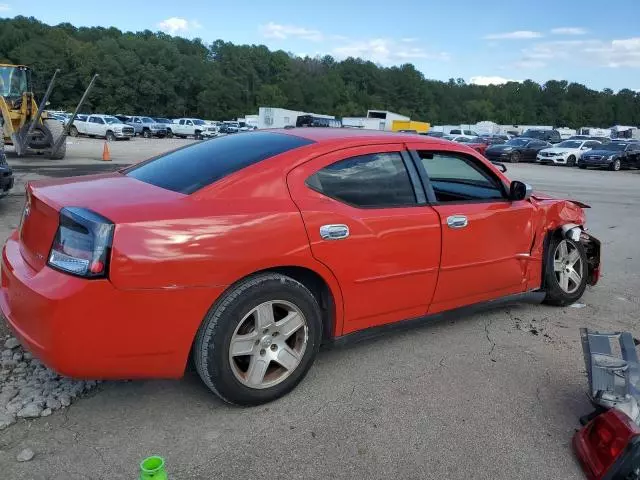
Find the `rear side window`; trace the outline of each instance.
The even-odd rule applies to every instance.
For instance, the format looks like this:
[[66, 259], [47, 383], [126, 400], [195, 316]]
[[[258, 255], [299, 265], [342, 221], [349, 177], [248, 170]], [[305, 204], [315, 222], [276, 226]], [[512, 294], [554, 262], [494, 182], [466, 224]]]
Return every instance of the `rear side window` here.
[[307, 181], [307, 185], [317, 191], [335, 199], [356, 207], [367, 208], [380, 208], [416, 205], [416, 199], [412, 183], [399, 151], [358, 156], [339, 161], [324, 168], [313, 175]]
[[465, 158], [448, 153], [428, 152], [418, 152], [428, 176], [438, 203], [473, 201], [502, 200], [505, 198], [501, 181], [471, 159]]
[[310, 140], [291, 135], [267, 132], [254, 132], [222, 137], [202, 142], [174, 151], [131, 168], [125, 171], [127, 175], [149, 184], [184, 194], [190, 194], [224, 177], [241, 169], [290, 150], [314, 143]]

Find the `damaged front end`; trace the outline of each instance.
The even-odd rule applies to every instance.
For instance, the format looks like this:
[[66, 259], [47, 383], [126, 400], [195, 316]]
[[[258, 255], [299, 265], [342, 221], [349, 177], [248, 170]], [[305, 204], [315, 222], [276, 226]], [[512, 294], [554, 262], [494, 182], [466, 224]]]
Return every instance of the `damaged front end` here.
[[589, 479], [600, 480], [640, 480], [640, 366], [635, 346], [636, 342], [629, 332], [597, 332], [582, 328], [580, 332], [585, 364], [589, 385], [588, 395], [596, 410], [590, 415], [581, 418], [584, 428], [576, 432], [573, 439], [573, 447], [585, 473]]
[[590, 285], [596, 285], [600, 277], [601, 251], [601, 244], [599, 240], [583, 230], [581, 226], [573, 224], [566, 224], [561, 227], [563, 236], [569, 238], [575, 242], [580, 242], [584, 247], [587, 258], [587, 264], [588, 268], [587, 283]]

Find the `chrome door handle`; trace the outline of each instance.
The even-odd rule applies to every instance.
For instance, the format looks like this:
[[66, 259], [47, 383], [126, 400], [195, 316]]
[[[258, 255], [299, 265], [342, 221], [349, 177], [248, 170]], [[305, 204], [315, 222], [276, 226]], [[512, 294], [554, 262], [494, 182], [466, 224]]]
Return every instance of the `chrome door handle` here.
[[320, 227], [320, 234], [322, 239], [327, 240], [337, 240], [347, 238], [349, 235], [349, 226], [342, 224], [331, 224], [329, 225], [324, 225]]
[[466, 227], [468, 224], [468, 220], [466, 216], [462, 215], [452, 215], [454, 216], [449, 216], [447, 219], [447, 224], [449, 228], [457, 229]]

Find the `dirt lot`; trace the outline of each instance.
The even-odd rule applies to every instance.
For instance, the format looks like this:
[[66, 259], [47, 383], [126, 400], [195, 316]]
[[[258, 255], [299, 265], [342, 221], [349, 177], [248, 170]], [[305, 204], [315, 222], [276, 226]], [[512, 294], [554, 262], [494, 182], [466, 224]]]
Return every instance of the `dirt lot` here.
[[[579, 479], [583, 477], [570, 449], [570, 439], [578, 424], [578, 416], [590, 411], [578, 332], [579, 327], [628, 330], [636, 334], [640, 307], [640, 214], [640, 174], [633, 172], [606, 172], [531, 165], [508, 166], [511, 178], [525, 180], [545, 192], [579, 199], [594, 206], [587, 212], [589, 229], [603, 241], [604, 276], [598, 286], [587, 290], [581, 304], [561, 309], [532, 304], [510, 304], [447, 322], [432, 324], [341, 349], [322, 352], [305, 381], [289, 396], [266, 406], [244, 410], [223, 405], [189, 372], [182, 381], [142, 381], [104, 384], [98, 392], [49, 417], [19, 423], [0, 433], [0, 463], [4, 477], [14, 479], [135, 478], [139, 459], [153, 453], [164, 455], [171, 478], [386, 478]], [[111, 152], [124, 163], [153, 154], [141, 141], [156, 149], [184, 141], [138, 140], [115, 145]], [[19, 195], [0, 201], [0, 242], [17, 223], [23, 202]], [[72, 159], [70, 173], [87, 173], [97, 162]], [[26, 446], [37, 452], [31, 463], [17, 463], [14, 455]], [[80, 141], [76, 150], [93, 147], [102, 142]], [[25, 176], [44, 172], [24, 167]], [[123, 149], [140, 145], [140, 150], [130, 154]]]

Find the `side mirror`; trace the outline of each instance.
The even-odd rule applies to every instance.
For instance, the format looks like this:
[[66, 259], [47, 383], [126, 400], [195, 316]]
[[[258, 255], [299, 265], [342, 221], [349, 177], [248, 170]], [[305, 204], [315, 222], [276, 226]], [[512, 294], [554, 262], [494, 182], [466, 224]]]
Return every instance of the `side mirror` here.
[[502, 173], [505, 173], [507, 170], [507, 168], [505, 164], [498, 162], [492, 162], [492, 164], [496, 166]]
[[584, 146], [583, 147], [582, 145], [581, 150], [587, 150], [591, 147]]
[[529, 185], [523, 182], [515, 180], [511, 182], [510, 187], [509, 198], [511, 201], [515, 201], [526, 200], [530, 198], [532, 194], [532, 187]]

